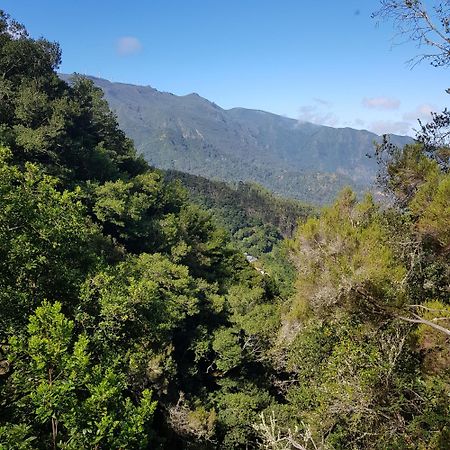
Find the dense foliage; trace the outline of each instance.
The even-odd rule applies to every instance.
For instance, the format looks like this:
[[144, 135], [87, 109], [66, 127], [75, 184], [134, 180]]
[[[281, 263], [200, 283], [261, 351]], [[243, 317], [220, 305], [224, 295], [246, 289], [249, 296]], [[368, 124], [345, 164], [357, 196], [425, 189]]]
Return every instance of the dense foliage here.
[[[55, 71], [61, 58], [58, 45], [30, 38], [24, 28], [2, 13], [0, 17], [0, 94], [2, 99], [0, 177], [0, 251], [1, 353], [0, 388], [0, 448], [113, 448], [182, 447], [189, 442], [202, 446], [210, 442], [228, 442], [227, 446], [242, 445], [256, 437], [252, 425], [258, 411], [273, 401], [268, 386], [267, 368], [260, 360], [260, 353], [273, 339], [279, 313], [279, 300], [276, 285], [248, 264], [243, 254], [231, 246], [227, 233], [216, 226], [212, 216], [187, 201], [187, 193], [176, 183], [168, 182], [136, 155], [131, 142], [119, 129], [114, 115], [110, 112], [100, 90], [85, 78], [77, 77], [70, 86], [59, 79]], [[272, 328], [256, 320], [262, 317], [271, 318]], [[235, 416], [233, 404], [242, 409], [243, 417]], [[249, 397], [255, 405], [251, 409], [245, 403]]]
[[[223, 182], [209, 180], [205, 178], [181, 172], [171, 171], [165, 171], [165, 177], [168, 181], [179, 180], [189, 193], [191, 201], [212, 212], [221, 225], [230, 232], [237, 245], [241, 245], [243, 249], [257, 253], [266, 253], [271, 250], [273, 241], [277, 242], [283, 238], [291, 237], [299, 221], [303, 221], [315, 212], [313, 207], [298, 201], [277, 196], [257, 184], [240, 182], [234, 185]], [[253, 242], [262, 242], [257, 238], [251, 239], [251, 235], [256, 232], [255, 228], [265, 228], [261, 233], [266, 242], [264, 246], [254, 248]], [[250, 238], [242, 239], [241, 235]]]
[[[446, 449], [450, 440], [450, 231], [450, 183], [447, 152], [419, 143], [402, 148], [379, 147], [384, 187], [394, 200], [391, 207], [380, 208], [369, 195], [359, 202], [351, 189], [343, 190], [335, 203], [316, 215], [303, 205], [278, 199], [252, 185], [230, 187], [152, 170], [136, 153], [102, 98], [102, 92], [80, 76], [69, 86], [55, 75], [61, 54], [58, 45], [30, 38], [24, 28], [0, 13], [0, 251], [0, 449], [133, 449], [137, 448], [248, 449]], [[269, 274], [247, 262], [242, 250], [259, 251]], [[283, 235], [291, 237], [284, 246], [272, 245]], [[174, 178], [178, 178], [190, 185], [190, 195]], [[292, 285], [286, 286], [290, 266]], [[296, 231], [292, 229], [298, 218], [302, 219]], [[288, 251], [290, 264], [282, 261]]]
[[318, 213], [318, 209], [298, 201], [277, 196], [259, 185], [252, 183], [242, 183], [230, 184], [176, 171], [165, 171], [165, 179], [169, 181], [178, 180], [188, 190], [189, 200], [211, 213], [217, 224], [229, 232], [234, 247], [244, 252], [258, 270], [265, 272], [276, 282], [284, 297], [288, 296], [292, 293], [295, 277], [295, 269], [287, 257], [286, 238], [291, 238], [298, 224], [303, 222], [309, 217]]

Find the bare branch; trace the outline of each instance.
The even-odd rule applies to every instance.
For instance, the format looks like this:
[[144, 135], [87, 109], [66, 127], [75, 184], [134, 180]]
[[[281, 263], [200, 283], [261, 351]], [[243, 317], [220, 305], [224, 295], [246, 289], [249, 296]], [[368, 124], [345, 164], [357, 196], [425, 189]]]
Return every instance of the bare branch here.
[[447, 335], [448, 336], [450, 336], [450, 329], [438, 325], [432, 321], [427, 320], [421, 317], [416, 314], [413, 314], [413, 318], [402, 316], [395, 316], [398, 318], [407, 322], [427, 325]]
[[[392, 21], [397, 34], [394, 40], [397, 44], [410, 40], [416, 42], [418, 47], [425, 45], [432, 49], [437, 50], [433, 53], [425, 53], [415, 57], [410, 61], [415, 61], [413, 65], [423, 60], [429, 60], [433, 66], [450, 66], [450, 1], [446, 0], [441, 2], [435, 1], [433, 6], [426, 8], [421, 0], [382, 0], [380, 9], [376, 12], [372, 14], [372, 17]], [[403, 38], [399, 43], [399, 37]]]

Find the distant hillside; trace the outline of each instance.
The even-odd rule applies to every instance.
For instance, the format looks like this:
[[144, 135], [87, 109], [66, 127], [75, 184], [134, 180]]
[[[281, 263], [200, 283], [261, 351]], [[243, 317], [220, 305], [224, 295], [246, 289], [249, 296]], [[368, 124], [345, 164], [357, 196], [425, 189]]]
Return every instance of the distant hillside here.
[[255, 267], [267, 274], [275, 281], [282, 294], [287, 297], [292, 295], [295, 278], [295, 269], [287, 256], [284, 238], [292, 238], [299, 223], [303, 223], [310, 217], [318, 214], [318, 209], [297, 200], [283, 198], [275, 195], [261, 186], [256, 184], [239, 182], [232, 185], [219, 181], [214, 181], [198, 176], [176, 171], [165, 171], [166, 181], [178, 180], [188, 191], [190, 201], [200, 206], [210, 212], [218, 224], [229, 232], [235, 247], [246, 253]]
[[233, 186], [221, 181], [212, 181], [202, 177], [176, 171], [165, 171], [166, 181], [179, 180], [188, 191], [191, 201], [210, 211], [220, 225], [229, 231], [237, 246], [243, 250], [258, 256], [271, 251], [274, 244], [286, 237], [290, 238], [295, 230], [299, 221], [304, 222], [307, 218], [316, 213], [314, 208], [297, 200], [283, 198], [275, 195], [259, 185], [239, 182]]
[[[102, 88], [111, 107], [117, 114], [120, 126], [134, 141], [137, 148], [152, 165], [160, 168], [177, 170], [225, 181], [254, 181], [280, 194], [316, 203], [328, 203], [342, 187], [349, 184], [358, 190], [366, 189], [374, 179], [376, 163], [365, 155], [373, 151], [373, 143], [381, 138], [367, 131], [347, 128], [338, 129], [306, 123], [261, 111], [238, 108], [225, 110], [196, 94], [179, 96], [159, 91], [151, 87], [109, 82], [98, 78], [90, 77], [96, 85]], [[394, 136], [393, 141], [403, 145], [411, 138]]]

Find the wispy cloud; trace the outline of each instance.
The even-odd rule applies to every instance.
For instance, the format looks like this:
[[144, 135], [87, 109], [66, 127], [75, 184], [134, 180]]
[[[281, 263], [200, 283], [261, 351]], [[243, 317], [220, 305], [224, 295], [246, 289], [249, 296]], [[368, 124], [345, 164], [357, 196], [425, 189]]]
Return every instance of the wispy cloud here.
[[339, 125], [339, 120], [337, 116], [333, 112], [329, 111], [323, 111], [316, 105], [306, 105], [299, 108], [299, 114], [298, 118], [299, 122], [310, 122], [315, 124], [331, 126], [333, 127]]
[[357, 118], [359, 119], [355, 119], [352, 125], [357, 127], [361, 127], [365, 126], [365, 122], [361, 119]]
[[406, 120], [415, 121], [418, 119], [425, 122], [431, 119], [431, 112], [435, 112], [439, 109], [437, 107], [429, 104], [421, 104], [416, 107], [413, 111], [406, 112], [402, 117]]
[[[409, 111], [399, 111], [389, 114], [390, 117], [386, 117], [388, 113], [383, 113], [380, 119], [371, 120], [367, 119], [362, 120], [361, 118], [355, 120], [353, 124], [359, 128], [364, 128], [378, 134], [397, 134], [415, 136], [418, 128], [417, 119], [426, 124], [432, 119], [431, 112], [438, 112], [442, 109], [435, 105], [427, 103], [423, 103]], [[400, 102], [399, 100], [382, 97], [368, 99], [367, 97], [363, 102], [364, 106], [380, 110], [396, 110]]]
[[142, 50], [142, 45], [140, 41], [135, 37], [129, 36], [125, 36], [118, 39], [117, 42], [116, 49], [117, 53], [121, 56], [126, 56], [138, 53]]
[[317, 103], [324, 106], [331, 106], [332, 104], [333, 103], [329, 101], [321, 98], [316, 97], [312, 99]]
[[386, 134], [394, 134], [405, 135], [410, 134], [411, 128], [411, 123], [407, 121], [385, 120], [377, 120], [379, 121], [374, 121], [367, 124], [367, 129], [379, 135]]
[[371, 98], [364, 98], [362, 101], [363, 106], [370, 109], [387, 110], [397, 110], [400, 106], [400, 102], [398, 99], [386, 97], [373, 97]]

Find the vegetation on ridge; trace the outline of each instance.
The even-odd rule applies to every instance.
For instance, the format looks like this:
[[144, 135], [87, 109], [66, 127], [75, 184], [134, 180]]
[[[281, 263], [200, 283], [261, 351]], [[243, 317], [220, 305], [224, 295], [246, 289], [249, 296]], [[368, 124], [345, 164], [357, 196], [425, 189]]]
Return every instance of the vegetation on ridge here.
[[[151, 165], [162, 169], [181, 171], [208, 178], [229, 182], [250, 181], [261, 185], [280, 195], [319, 205], [330, 204], [341, 189], [350, 184], [359, 194], [373, 185], [377, 169], [376, 162], [365, 156], [372, 151], [374, 143], [382, 139], [370, 131], [347, 128], [335, 128], [303, 122], [262, 111], [237, 108], [226, 110], [197, 95], [178, 96], [158, 91], [152, 87], [110, 82], [99, 78], [88, 77], [103, 90], [111, 108], [116, 112], [120, 126], [134, 141], [137, 148]], [[399, 136], [390, 136], [394, 143], [401, 145], [411, 142], [411, 138]], [[66, 80], [70, 80], [70, 75], [60, 75]]]

